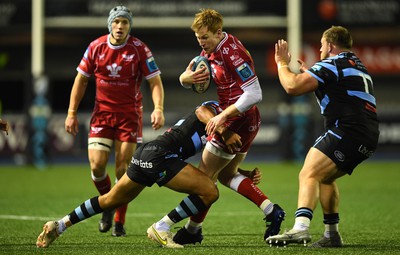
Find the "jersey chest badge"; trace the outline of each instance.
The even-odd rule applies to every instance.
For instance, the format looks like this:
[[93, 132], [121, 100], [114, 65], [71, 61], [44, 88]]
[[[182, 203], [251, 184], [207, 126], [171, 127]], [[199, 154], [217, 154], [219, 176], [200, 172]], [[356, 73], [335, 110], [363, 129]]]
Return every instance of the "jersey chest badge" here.
[[117, 73], [123, 68], [120, 66], [119, 66], [115, 63], [111, 64], [113, 65], [107, 65], [106, 69], [110, 71], [109, 77], [114, 77], [112, 78], [119, 77], [121, 76]]

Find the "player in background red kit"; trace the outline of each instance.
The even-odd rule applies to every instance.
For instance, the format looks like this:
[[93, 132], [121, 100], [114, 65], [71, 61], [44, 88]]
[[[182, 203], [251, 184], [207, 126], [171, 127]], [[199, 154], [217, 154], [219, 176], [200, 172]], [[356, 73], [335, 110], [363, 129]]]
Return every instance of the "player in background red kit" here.
[[[150, 87], [154, 108], [151, 114], [151, 121], [153, 129], [157, 130], [164, 125], [163, 105], [164, 101], [164, 94], [160, 71], [149, 48], [140, 40], [130, 35], [132, 27], [132, 14], [129, 9], [121, 5], [111, 9], [108, 19], [108, 28], [110, 33], [102, 36], [91, 42], [77, 68], [77, 74], [71, 91], [68, 115], [65, 121], [65, 128], [67, 132], [75, 136], [78, 132], [77, 110], [86, 90], [90, 77], [94, 75], [96, 83], [96, 93], [94, 109], [91, 117], [88, 144], [88, 156], [90, 164], [92, 179], [101, 196], [111, 190], [111, 181], [106, 169], [111, 149], [114, 143], [115, 157], [115, 174], [117, 182], [124, 175], [138, 143], [142, 143], [142, 96], [140, 88], [143, 78], [147, 80]], [[126, 236], [124, 227], [127, 204], [116, 209], [112, 236]], [[107, 232], [112, 226], [112, 219], [115, 211], [105, 211], [99, 223], [99, 232]]]
[[[191, 27], [202, 50], [201, 55], [207, 58], [211, 66], [213, 80], [216, 87], [220, 105], [223, 111], [209, 121], [206, 127], [207, 133], [211, 135], [202, 156], [199, 168], [207, 174], [214, 181], [218, 181], [250, 200], [262, 210], [266, 217], [267, 227], [264, 238], [279, 233], [280, 227], [285, 215], [284, 211], [278, 204], [273, 204], [263, 192], [254, 184], [252, 180], [238, 171], [238, 167], [245, 158], [252, 143], [258, 132], [261, 122], [260, 114], [256, 105], [262, 100], [262, 91], [256, 74], [252, 57], [240, 41], [234, 36], [223, 31], [223, 16], [213, 9], [202, 9], [195, 17]], [[187, 224], [181, 229], [177, 233], [174, 237], [175, 242], [181, 244], [195, 243], [203, 241], [202, 230], [202, 224], [207, 212], [203, 212], [191, 218]], [[228, 150], [219, 135], [215, 133], [216, 129], [223, 125], [241, 136], [242, 145], [238, 150], [233, 152]], [[192, 71], [193, 62], [192, 61], [180, 77], [180, 82], [184, 87], [194, 83], [204, 83], [208, 77], [208, 73], [201, 73], [205, 70]]]

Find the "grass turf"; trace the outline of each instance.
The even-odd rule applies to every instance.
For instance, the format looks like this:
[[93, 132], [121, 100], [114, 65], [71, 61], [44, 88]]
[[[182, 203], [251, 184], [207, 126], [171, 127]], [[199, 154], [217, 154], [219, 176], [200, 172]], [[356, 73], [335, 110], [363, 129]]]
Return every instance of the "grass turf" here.
[[[146, 229], [176, 206], [185, 195], [173, 192], [166, 188], [160, 188], [156, 185], [147, 189], [129, 205], [126, 224], [127, 236], [120, 238], [111, 237], [111, 233], [99, 233], [96, 226], [101, 215], [95, 216], [70, 228], [47, 249], [38, 249], [35, 245], [36, 238], [46, 221], [63, 217], [84, 201], [98, 194], [90, 179], [90, 172], [87, 165], [55, 165], [44, 171], [40, 171], [30, 167], [0, 166], [0, 254], [175, 254], [211, 254], [215, 255], [258, 254], [400, 254], [400, 222], [397, 217], [400, 211], [398, 182], [400, 178], [400, 162], [371, 162], [360, 165], [350, 177], [344, 177], [338, 181], [341, 194], [340, 230], [346, 245], [341, 249], [308, 249], [301, 246], [292, 244], [284, 248], [269, 248], [262, 239], [265, 228], [261, 211], [246, 199], [220, 185], [220, 199], [212, 207], [205, 222], [203, 231], [205, 238], [202, 245], [188, 246], [181, 250], [163, 249], [146, 237]], [[286, 220], [282, 225], [282, 229], [290, 229], [294, 222], [293, 214], [296, 208], [297, 194], [297, 176], [301, 165], [288, 163], [251, 163], [243, 166], [249, 169], [257, 166], [262, 169], [263, 179], [259, 186], [273, 202], [280, 204], [287, 212]], [[321, 209], [317, 206], [310, 230], [314, 240], [318, 239], [323, 232]], [[176, 225], [181, 227], [186, 220]], [[111, 165], [108, 172], [112, 175]]]

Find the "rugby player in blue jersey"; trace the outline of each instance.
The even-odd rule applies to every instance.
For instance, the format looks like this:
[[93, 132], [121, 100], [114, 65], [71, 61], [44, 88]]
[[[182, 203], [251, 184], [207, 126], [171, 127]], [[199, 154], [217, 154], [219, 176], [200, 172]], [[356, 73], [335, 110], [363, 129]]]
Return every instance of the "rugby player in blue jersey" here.
[[339, 190], [335, 180], [345, 175], [351, 175], [356, 166], [371, 156], [374, 152], [377, 146], [379, 134], [379, 127], [372, 79], [363, 63], [351, 50], [353, 41], [349, 32], [346, 28], [339, 26], [332, 26], [323, 33], [321, 40], [321, 60], [308, 69], [303, 61], [299, 60], [300, 66], [300, 74], [293, 73], [288, 66], [291, 58], [288, 49], [288, 43], [284, 40], [279, 40], [275, 45], [275, 60], [278, 67], [278, 72], [280, 83], [288, 95], [298, 96], [313, 92], [319, 104], [324, 121], [325, 130], [310, 149], [307, 155], [299, 176], [298, 208], [295, 213], [295, 222], [292, 229], [282, 234], [268, 237], [265, 241], [271, 245], [285, 245], [289, 243], [301, 243], [305, 245], [311, 241], [309, 230], [314, 211], [319, 201], [322, 207], [325, 230], [322, 238], [310, 245], [310, 247], [342, 247], [343, 243], [338, 227], [339, 221]]
[[[127, 171], [111, 190], [107, 193], [87, 200], [67, 215], [57, 221], [50, 221], [44, 224], [43, 230], [37, 239], [36, 246], [42, 248], [46, 248], [55, 240], [69, 227], [106, 210], [112, 210], [135, 199], [144, 189], [156, 183], [160, 186], [164, 186], [178, 192], [190, 194], [181, 201], [179, 205], [164, 217], [162, 223], [158, 222], [149, 227], [147, 231], [148, 237], [152, 239], [164, 247], [171, 248], [183, 248], [183, 245], [173, 242], [170, 227], [181, 220], [208, 209], [218, 198], [218, 190], [214, 182], [205, 174], [196, 167], [184, 160], [200, 152], [201, 152], [207, 141], [205, 128], [208, 121], [222, 111], [216, 101], [207, 101], [190, 113], [182, 118], [172, 127], [152, 141], [145, 143], [136, 150]], [[234, 150], [241, 146], [240, 136], [222, 126], [218, 132], [230, 150]]]

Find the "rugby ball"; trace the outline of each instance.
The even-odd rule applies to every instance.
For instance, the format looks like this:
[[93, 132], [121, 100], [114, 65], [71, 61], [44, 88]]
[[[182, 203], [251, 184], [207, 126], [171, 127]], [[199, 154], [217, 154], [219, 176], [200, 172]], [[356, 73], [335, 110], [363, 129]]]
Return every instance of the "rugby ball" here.
[[210, 73], [209, 74], [208, 80], [204, 83], [196, 84], [192, 84], [192, 90], [196, 92], [197, 93], [201, 94], [207, 91], [210, 86], [212, 77], [211, 74], [211, 66], [210, 66], [208, 61], [207, 58], [206, 58], [202, 56], [197, 56], [191, 61], [194, 61], [194, 64], [192, 68], [192, 71], [196, 71], [205, 67], [207, 68], [203, 71], [206, 72]]

